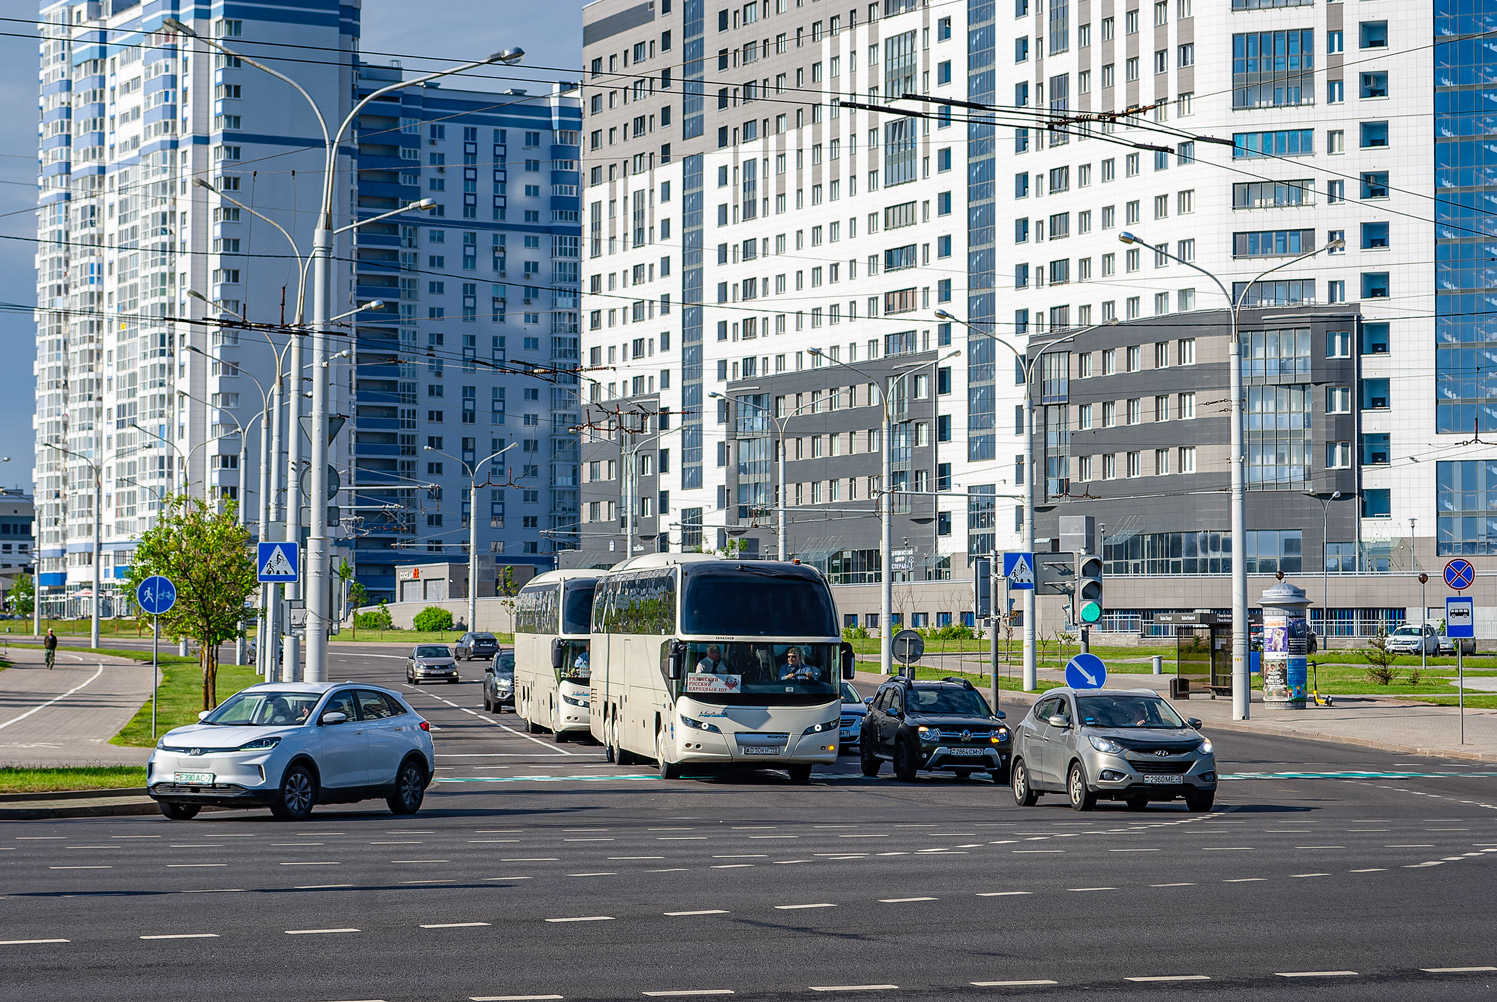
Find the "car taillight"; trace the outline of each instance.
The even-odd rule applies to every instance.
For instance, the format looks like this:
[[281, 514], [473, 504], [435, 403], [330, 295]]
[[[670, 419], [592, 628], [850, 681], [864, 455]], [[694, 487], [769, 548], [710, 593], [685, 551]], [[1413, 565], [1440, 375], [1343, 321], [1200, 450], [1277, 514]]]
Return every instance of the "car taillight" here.
[[419, 723], [419, 727], [424, 731], [430, 731], [430, 726], [429, 722], [425, 720], [421, 720]]

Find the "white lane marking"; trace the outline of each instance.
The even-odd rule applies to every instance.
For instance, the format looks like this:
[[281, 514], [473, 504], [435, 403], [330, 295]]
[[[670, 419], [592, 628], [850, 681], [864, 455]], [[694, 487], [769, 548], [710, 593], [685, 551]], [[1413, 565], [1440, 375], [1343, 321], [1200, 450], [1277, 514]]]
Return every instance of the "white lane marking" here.
[[0, 946], [15, 945], [32, 945], [47, 944], [70, 943], [70, 940], [61, 938], [45, 938], [38, 939], [0, 940]]
[[615, 841], [613, 837], [575, 837], [571, 838], [565, 838], [563, 842], [592, 842]]
[[342, 928], [306, 929], [300, 930], [284, 930], [285, 934], [290, 935], [304, 935], [337, 934], [357, 933], [362, 931], [356, 928], [345, 927]]
[[48, 867], [51, 870], [76, 870], [99, 869], [110, 869], [114, 867], [107, 865], [53, 865]]
[[806, 859], [796, 859], [792, 860], [787, 860], [773, 861], [775, 865], [785, 865], [812, 862], [812, 860]]
[[737, 864], [713, 864], [711, 868], [719, 869], [742, 868], [752, 868], [756, 864], [742, 863]]
[[169, 940], [194, 939], [219, 938], [219, 934], [209, 933], [183, 933], [179, 934], [163, 934], [141, 935], [138, 937], [142, 940]]
[[1386, 868], [1363, 868], [1361, 869], [1356, 869], [1350, 870], [1347, 872], [1358, 873], [1386, 872]]
[[643, 995], [649, 997], [683, 997], [713, 995], [730, 995], [735, 993], [730, 989], [702, 989], [698, 990], [670, 990], [642, 991]]
[[1315, 971], [1293, 972], [1275, 972], [1275, 976], [1290, 978], [1334, 977], [1359, 976], [1358, 972], [1347, 970], [1337, 970], [1333, 971]]
[[547, 1002], [547, 1000], [561, 1000], [564, 996], [557, 994], [548, 994], [544, 995], [508, 995], [486, 996], [470, 996], [470, 1002]]
[[1426, 968], [1421, 970], [1426, 973], [1465, 973], [1488, 972], [1497, 971], [1497, 967], [1489, 966], [1472, 966], [1468, 967], [1460, 967]]
[[1196, 886], [1196, 883], [1186, 882], [1179, 882], [1175, 883], [1170, 883], [1152, 884], [1148, 886], [1159, 888], [1170, 887], [1175, 887]]
[[1100, 886], [1095, 887], [1088, 887], [1068, 888], [1067, 890], [1071, 892], [1085, 892], [1108, 891], [1117, 889], [1116, 887]]
[[422, 924], [420, 927], [424, 929], [440, 929], [459, 928], [486, 927], [491, 925], [491, 923], [480, 921], [472, 921], [470, 922], [444, 923]]
[[794, 910], [815, 909], [836, 907], [836, 905], [831, 903], [810, 903], [806, 904], [802, 904], [782, 905], [774, 906], [776, 910]]
[[661, 860], [665, 858], [664, 856], [619, 856], [617, 857], [605, 857], [610, 861], [655, 860]]
[[1257, 882], [1266, 881], [1268, 878], [1227, 878], [1223, 882], [1233, 883], [1250, 882]]
[[707, 909], [703, 910], [674, 911], [663, 913], [665, 916], [674, 917], [688, 917], [719, 914], [728, 914], [728, 910], [712, 909]]
[[882, 990], [897, 990], [899, 986], [892, 984], [867, 984], [861, 985], [817, 986], [808, 986], [809, 990], [821, 992], [877, 991]]
[[936, 897], [924, 896], [883, 899], [877, 899], [882, 903], [904, 903], [934, 901], [938, 900]]
[[[290, 866], [334, 866], [341, 865], [341, 862], [335, 861], [282, 861], [277, 865]], [[224, 864], [207, 864], [210, 865], [226, 865]]]
[[37, 712], [74, 694], [90, 684], [102, 675], [105, 666], [101, 663], [94, 674], [77, 686], [10, 719], [0, 723], [0, 730], [27, 718]]
[[617, 875], [617, 871], [602, 871], [598, 872], [584, 872], [567, 874], [568, 877], [593, 877], [609, 875]]
[[1157, 852], [1162, 851], [1161, 849], [1153, 848], [1114, 848], [1107, 850], [1111, 852]]
[[1011, 980], [970, 982], [971, 985], [979, 987], [1016, 987], [1057, 985], [1058, 981], [1045, 979], [1035, 979], [1033, 980]]
[[393, 859], [388, 862], [395, 864], [430, 864], [449, 863], [451, 860], [443, 859]]
[[1202, 975], [1168, 975], [1166, 976], [1139, 976], [1125, 977], [1125, 981], [1136, 982], [1166, 982], [1189, 981], [1201, 981], [1210, 980], [1210, 976]]
[[1319, 872], [1314, 873], [1310, 873], [1290, 874], [1291, 878], [1306, 878], [1321, 877], [1330, 875], [1329, 873]]
[[1203, 847], [1203, 851], [1256, 851], [1256, 847]]
[[293, 889], [300, 890], [327, 889], [334, 889], [351, 887], [355, 885], [348, 883], [336, 883], [334, 884], [306, 885], [300, 885], [293, 887]]
[[976, 896], [986, 897], [995, 896], [1017, 896], [1030, 895], [1034, 892], [1024, 891], [1001, 891], [999, 892], [978, 892]]
[[207, 889], [191, 889], [178, 892], [186, 894], [246, 892], [247, 889], [241, 888], [211, 888]]
[[1295, 846], [1295, 849], [1300, 850], [1331, 849], [1345, 849], [1345, 845], [1307, 845], [1305, 846]]
[[543, 921], [550, 923], [566, 923], [577, 922], [610, 921], [615, 919], [611, 916], [587, 916], [565, 917], [548, 918]]
[[[227, 863], [190, 863], [180, 864], [167, 864], [167, 868], [205, 868], [228, 867]], [[297, 865], [295, 864], [281, 864], [284, 865]]]
[[[573, 756], [579, 753], [566, 750], [515, 729], [488, 717], [474, 713], [483, 723], [496, 727], [509, 733], [533, 742], [546, 749], [552, 754], [564, 756]], [[432, 698], [452, 708], [462, 710], [467, 709], [451, 701], [440, 696], [421, 690]], [[406, 683], [403, 687], [408, 690], [412, 688]], [[467, 710], [472, 713], [475, 711]]]

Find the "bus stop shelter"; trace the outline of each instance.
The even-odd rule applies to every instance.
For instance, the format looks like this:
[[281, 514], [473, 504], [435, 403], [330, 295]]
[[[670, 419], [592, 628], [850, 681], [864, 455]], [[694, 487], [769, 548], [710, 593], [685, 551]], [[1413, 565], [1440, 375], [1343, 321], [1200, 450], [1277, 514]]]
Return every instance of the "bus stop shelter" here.
[[1196, 613], [1159, 613], [1152, 619], [1155, 626], [1174, 626], [1177, 652], [1176, 676], [1170, 680], [1170, 699], [1184, 699], [1198, 693], [1207, 694], [1214, 699], [1218, 694], [1230, 695], [1232, 691], [1232, 635], [1231, 622], [1215, 613], [1200, 612]]

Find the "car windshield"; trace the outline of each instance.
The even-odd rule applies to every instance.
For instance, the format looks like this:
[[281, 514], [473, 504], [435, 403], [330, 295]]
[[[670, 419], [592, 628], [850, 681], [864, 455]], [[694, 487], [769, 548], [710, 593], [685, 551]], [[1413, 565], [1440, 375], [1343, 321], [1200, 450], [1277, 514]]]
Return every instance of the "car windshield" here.
[[1406, 626], [1397, 628], [1391, 636], [1398, 637], [1418, 637], [1422, 631], [1415, 627]]
[[687, 645], [681, 694], [704, 702], [730, 704], [806, 705], [823, 704], [840, 696], [838, 665], [840, 649], [834, 644], [747, 642], [693, 643]]
[[309, 720], [316, 705], [322, 697], [322, 693], [263, 691], [241, 691], [228, 698], [202, 721], [208, 724], [231, 726], [272, 727], [298, 726]]
[[415, 656], [419, 658], [450, 658], [452, 655], [447, 647], [438, 645], [429, 645], [427, 646], [421, 646], [416, 649]]
[[942, 687], [938, 688], [912, 688], [906, 696], [907, 711], [919, 714], [952, 714], [990, 716], [987, 704], [974, 690]]
[[842, 699], [845, 704], [863, 704], [863, 699], [852, 685], [845, 681], [841, 683], [841, 689]]
[[1155, 696], [1128, 694], [1077, 696], [1078, 715], [1083, 726], [1118, 728], [1162, 728], [1175, 729], [1187, 727], [1186, 723], [1167, 702]]
[[515, 668], [515, 660], [513, 654], [501, 654], [495, 659], [494, 670], [497, 675], [513, 677]]

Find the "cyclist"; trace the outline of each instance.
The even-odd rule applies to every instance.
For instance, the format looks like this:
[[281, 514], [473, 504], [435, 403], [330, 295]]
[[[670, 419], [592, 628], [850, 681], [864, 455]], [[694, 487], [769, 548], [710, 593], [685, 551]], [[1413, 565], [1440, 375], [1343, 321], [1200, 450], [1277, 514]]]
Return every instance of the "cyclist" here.
[[58, 643], [58, 639], [52, 629], [49, 628], [44, 642], [46, 667], [50, 670], [55, 667], [56, 650]]

